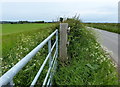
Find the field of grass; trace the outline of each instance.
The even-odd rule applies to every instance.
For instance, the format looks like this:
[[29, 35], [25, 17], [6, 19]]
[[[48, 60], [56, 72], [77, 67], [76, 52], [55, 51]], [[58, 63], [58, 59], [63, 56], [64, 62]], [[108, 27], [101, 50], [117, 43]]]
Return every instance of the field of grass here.
[[119, 31], [118, 27], [120, 24], [116, 23], [86, 23], [86, 26], [92, 27], [104, 30], [111, 32], [117, 33], [120, 34], [120, 29]]
[[[17, 43], [16, 42], [20, 40], [21, 40], [21, 38], [20, 34], [29, 35], [31, 34], [32, 37], [32, 32], [34, 35], [35, 32], [40, 31], [46, 34], [48, 32], [49, 32], [50, 27], [55, 24], [3, 24], [2, 27], [2, 41], [3, 45], [2, 43], [2, 49], [3, 51], [8, 49], [9, 50], [14, 47]], [[42, 31], [47, 31], [45, 32]]]
[[[34, 48], [39, 44], [55, 30], [56, 26], [56, 24], [3, 24], [2, 33], [3, 31], [2, 40], [2, 58], [0, 58], [0, 59], [2, 62], [2, 74], [3, 74], [7, 71], [19, 61]], [[43, 47], [43, 49], [39, 50], [41, 51], [37, 53], [35, 57], [34, 56], [25, 67], [18, 73], [14, 79], [14, 81], [15, 85], [19, 85], [26, 86], [30, 85], [30, 84], [35, 76], [40, 67], [44, 60], [46, 56], [48, 51], [47, 50], [47, 45]], [[40, 79], [37, 84], [41, 84], [43, 79], [43, 77], [38, 78]], [[44, 70], [42, 73], [43, 75], [41, 76], [44, 76], [46, 74], [47, 70]], [[46, 65], [45, 69], [48, 67]]]
[[52, 25], [49, 23], [45, 24], [3, 24], [2, 27], [2, 35], [11, 34], [20, 32], [29, 31], [36, 30], [42, 28], [48, 28]]
[[95, 32], [86, 29], [83, 24], [79, 22], [80, 21], [76, 19], [72, 19], [68, 21], [66, 22], [68, 22], [70, 27], [71, 27], [69, 38], [70, 44], [68, 47], [68, 54], [69, 59], [64, 66], [59, 61], [58, 67], [54, 80], [56, 86], [67, 85], [65, 86], [80, 85], [118, 85], [118, 75], [117, 71], [116, 66], [110, 58], [108, 54], [104, 52], [99, 43], [97, 43], [95, 36]]

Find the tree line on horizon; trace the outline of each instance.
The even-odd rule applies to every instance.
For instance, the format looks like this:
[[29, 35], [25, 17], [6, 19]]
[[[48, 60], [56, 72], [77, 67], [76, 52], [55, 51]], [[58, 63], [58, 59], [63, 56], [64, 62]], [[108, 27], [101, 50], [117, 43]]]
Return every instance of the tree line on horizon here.
[[19, 24], [32, 23], [50, 23], [63, 22], [64, 18], [60, 17], [59, 20], [59, 21], [46, 22], [44, 21], [0, 21], [1, 24]]
[[29, 21], [14, 21], [16, 22], [12, 21], [1, 21], [1, 24], [19, 24], [32, 23], [47, 23], [44, 21], [31, 21], [33, 22]]

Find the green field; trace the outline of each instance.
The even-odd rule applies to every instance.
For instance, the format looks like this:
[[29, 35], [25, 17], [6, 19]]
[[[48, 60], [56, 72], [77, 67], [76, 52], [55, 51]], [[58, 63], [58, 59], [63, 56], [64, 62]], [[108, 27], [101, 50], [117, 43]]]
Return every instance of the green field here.
[[96, 28], [104, 30], [111, 32], [120, 34], [120, 29], [119, 31], [118, 26], [120, 26], [120, 24], [116, 23], [85, 23], [86, 25], [87, 26]]
[[49, 30], [52, 25], [55, 25], [53, 24], [3, 24], [2, 27], [2, 44], [3, 42], [2, 46], [3, 52], [5, 48], [6, 49], [11, 49], [14, 45], [15, 47], [16, 42], [19, 40], [21, 40], [21, 38], [20, 34], [28, 35], [32, 34], [31, 35], [37, 32], [37, 31], [41, 32], [40, 31], [45, 33], [43, 36], [47, 33], [51, 31]]
[[51, 27], [52, 24], [47, 24], [49, 23], [45, 24], [3, 24], [2, 27], [2, 34], [5, 35], [15, 33], [27, 31], [31, 31], [36, 30], [42, 28], [47, 28]]
[[[3, 31], [2, 40], [2, 57], [4, 58], [0, 59], [1, 61], [2, 59], [2, 74], [3, 74], [7, 71], [19, 61], [34, 48], [39, 44], [55, 30], [55, 26], [57, 25], [49, 23], [47, 24], [3, 24], [2, 27], [2, 33]], [[17, 85], [24, 85], [22, 86], [30, 85], [30, 84], [40, 67], [40, 66], [46, 57], [48, 51], [47, 50], [47, 46], [44, 46], [43, 49], [40, 50], [33, 59], [29, 61], [29, 62], [17, 75], [14, 79], [14, 81], [16, 84]], [[42, 76], [38, 82], [40, 84], [42, 83], [40, 83], [43, 78], [42, 79]], [[43, 71], [43, 76], [45, 75], [47, 71]], [[26, 81], [26, 83], [23, 82]], [[30, 77], [29, 79], [27, 78]]]

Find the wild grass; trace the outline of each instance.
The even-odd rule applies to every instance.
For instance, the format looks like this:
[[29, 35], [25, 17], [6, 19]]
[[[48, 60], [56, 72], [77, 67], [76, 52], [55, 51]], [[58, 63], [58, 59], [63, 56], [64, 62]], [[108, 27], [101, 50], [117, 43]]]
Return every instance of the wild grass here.
[[[21, 25], [17, 24], [11, 24], [11, 25], [4, 25], [3, 30], [5, 30], [7, 32], [3, 32], [4, 33], [3, 36], [2, 47], [3, 45], [2, 52], [2, 58], [0, 60], [2, 60], [2, 74], [3, 74], [16, 64], [19, 61], [27, 54], [39, 44], [55, 30], [55, 24], [26, 24], [28, 25], [24, 24]], [[15, 84], [15, 86], [29, 86], [37, 73], [41, 65], [46, 57], [48, 52], [47, 50], [48, 50], [47, 46], [44, 46], [29, 62], [14, 78], [13, 80]], [[46, 66], [42, 73], [42, 77], [40, 77], [38, 82], [36, 83], [40, 85], [41, 85], [44, 77], [47, 71], [47, 67], [49, 66]], [[11, 31], [10, 33], [9, 31], [8, 26], [10, 26]], [[22, 28], [23, 30], [23, 32], [20, 31], [22, 30], [18, 30]], [[27, 27], [27, 25], [30, 30], [26, 29]], [[48, 65], [48, 64], [49, 63], [45, 64]], [[14, 30], [13, 28], [14, 26]], [[14, 31], [15, 29], [15, 33]], [[38, 26], [35, 26], [36, 25]], [[19, 27], [20, 26], [22, 27]]]
[[119, 31], [118, 26], [120, 26], [120, 24], [118, 23], [86, 23], [86, 26], [92, 27], [104, 30], [111, 32], [120, 34], [120, 29]]
[[110, 58], [108, 54], [104, 52], [100, 45], [96, 40], [95, 35], [94, 37], [94, 32], [91, 31], [86, 29], [82, 23], [77, 19], [76, 18], [74, 19], [70, 19], [66, 22], [68, 22], [70, 27], [71, 27], [69, 38], [70, 44], [68, 47], [68, 55], [69, 59], [65, 66], [62, 65], [61, 62], [59, 62], [58, 67], [54, 80], [56, 86], [67, 85], [65, 86], [80, 85], [118, 85], [118, 79], [116, 66]]

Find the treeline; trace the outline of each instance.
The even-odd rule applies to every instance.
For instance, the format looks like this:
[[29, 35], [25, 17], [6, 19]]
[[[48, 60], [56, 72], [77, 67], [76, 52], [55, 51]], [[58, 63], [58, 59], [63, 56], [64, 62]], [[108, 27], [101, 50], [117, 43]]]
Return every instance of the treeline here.
[[3, 24], [19, 24], [32, 23], [55, 23], [55, 21], [51, 22], [39, 21], [31, 21], [33, 22], [29, 21], [17, 21], [15, 22], [11, 21], [1, 21], [0, 23]]

